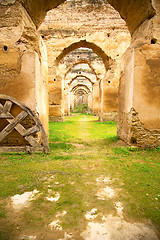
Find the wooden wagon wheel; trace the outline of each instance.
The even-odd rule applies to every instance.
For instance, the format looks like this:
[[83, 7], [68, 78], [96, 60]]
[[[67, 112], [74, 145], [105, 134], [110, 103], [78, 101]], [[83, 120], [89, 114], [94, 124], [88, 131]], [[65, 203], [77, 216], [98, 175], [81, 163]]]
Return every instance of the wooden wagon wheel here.
[[[49, 153], [48, 139], [47, 138], [46, 134], [42, 125], [38, 117], [25, 105], [16, 99], [12, 97], [0, 94], [0, 120], [1, 122], [4, 118], [6, 122], [7, 120], [7, 126], [4, 127], [0, 132], [0, 152], [13, 152], [11, 151], [18, 152], [24, 151], [31, 152], [40, 152], [44, 151], [45, 153]], [[27, 144], [26, 146], [6, 146], [2, 146], [2, 141], [14, 130], [16, 130], [24, 139]], [[26, 129], [21, 123], [26, 117], [30, 119], [32, 121], [32, 125], [30, 128]], [[16, 116], [12, 114], [12, 107], [16, 105], [19, 109], [19, 111], [16, 115]], [[36, 133], [41, 133], [42, 143], [39, 143], [35, 137]]]

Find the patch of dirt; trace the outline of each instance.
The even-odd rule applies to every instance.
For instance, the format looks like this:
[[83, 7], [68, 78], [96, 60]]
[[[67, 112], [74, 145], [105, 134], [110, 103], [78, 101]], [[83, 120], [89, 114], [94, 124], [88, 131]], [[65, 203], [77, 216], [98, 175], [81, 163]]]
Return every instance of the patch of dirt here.
[[51, 202], [57, 202], [59, 199], [60, 198], [60, 194], [58, 192], [54, 194], [54, 197], [46, 197], [47, 200]]
[[71, 144], [77, 148], [81, 148], [84, 147], [84, 144], [74, 143], [69, 143]]
[[159, 239], [154, 230], [151, 226], [139, 223], [134, 224], [132, 223], [127, 222], [121, 218], [110, 215], [106, 217], [103, 217], [103, 221], [102, 223], [94, 222], [89, 222], [87, 228], [84, 232], [81, 233], [82, 238], [85, 240], [159, 240]]
[[[69, 142], [65, 142], [65, 144], [70, 145], [72, 145], [76, 147], [77, 148], [81, 148], [85, 146], [84, 144], [76, 143]], [[62, 143], [60, 142], [53, 142], [56, 144]]]
[[[54, 215], [52, 219], [51, 216], [47, 221], [49, 222], [42, 222], [34, 228], [32, 224], [22, 221], [23, 209], [21, 208], [18, 212], [14, 210], [13, 206], [10, 201], [10, 204], [8, 209], [7, 225], [5, 222], [5, 226], [9, 225], [12, 226], [11, 232], [9, 236], [4, 238], [4, 240], [67, 240], [71, 239], [76, 240], [158, 240], [154, 227], [150, 225], [139, 223], [131, 223], [126, 221], [123, 217], [123, 207], [121, 202], [115, 201], [114, 204], [116, 212], [116, 216], [110, 215], [106, 216], [96, 208], [91, 209], [91, 211], [87, 212], [82, 220], [87, 222], [86, 228], [83, 223], [83, 228], [78, 229], [68, 229], [68, 232], [62, 228], [62, 223], [63, 217], [67, 214], [71, 214], [67, 211], [57, 211], [56, 215]], [[100, 188], [97, 195], [99, 199], [107, 202], [109, 198], [115, 198], [115, 190], [112, 188], [107, 186], [107, 184], [111, 184], [114, 180], [109, 177], [102, 175], [96, 179], [97, 186], [101, 187]], [[23, 194], [18, 196], [26, 196], [27, 201], [31, 200], [38, 193], [37, 197], [42, 194], [35, 190], [27, 194]], [[24, 208], [28, 208], [29, 212], [33, 210], [30, 205], [23, 205]], [[57, 196], [55, 194], [55, 198], [60, 196], [57, 191]], [[48, 193], [54, 194], [49, 189]], [[59, 185], [59, 182], [55, 182], [55, 184]], [[102, 186], [106, 185], [103, 189], [102, 187]]]
[[101, 188], [97, 193], [96, 196], [97, 196], [99, 200], [107, 200], [105, 199], [110, 198], [114, 197], [115, 193], [113, 189], [107, 186], [105, 188]]
[[24, 235], [20, 236], [19, 240], [36, 240], [36, 236], [31, 236]]
[[85, 218], [88, 220], [93, 220], [99, 215], [95, 214], [97, 213], [97, 209], [95, 208], [93, 209], [89, 212], [88, 211], [85, 215]]
[[60, 224], [60, 220], [59, 219], [52, 221], [49, 225], [49, 226], [51, 230], [55, 229], [58, 230], [62, 230], [62, 226]]
[[112, 182], [113, 180], [110, 179], [110, 177], [107, 177], [102, 175], [96, 179], [97, 184], [107, 183], [107, 184]]
[[18, 194], [12, 197], [11, 198], [12, 203], [13, 207], [13, 209], [18, 211], [25, 207], [28, 207], [30, 203], [33, 199], [35, 199], [36, 196], [35, 196], [38, 192], [39, 191], [35, 190], [31, 192], [26, 192], [21, 195]]

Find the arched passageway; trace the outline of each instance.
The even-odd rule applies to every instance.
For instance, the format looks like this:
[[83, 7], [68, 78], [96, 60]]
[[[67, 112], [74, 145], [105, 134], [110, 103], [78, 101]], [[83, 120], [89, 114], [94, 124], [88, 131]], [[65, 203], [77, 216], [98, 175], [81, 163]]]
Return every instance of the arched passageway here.
[[93, 84], [92, 86], [88, 86], [87, 83], [84, 82], [84, 83], [74, 85], [71, 87], [70, 88], [70, 100], [71, 98], [70, 105], [70, 110], [73, 112], [77, 112], [79, 111], [81, 113], [89, 113], [93, 112]]
[[[119, 109], [118, 136], [126, 142], [132, 144], [145, 147], [152, 146], [159, 146], [160, 126], [159, 116], [160, 110], [159, 101], [160, 96], [159, 91], [159, 75], [160, 69], [159, 65], [160, 59], [159, 55], [160, 49], [159, 45], [160, 39], [157, 29], [159, 30], [160, 4], [158, 0], [151, 1], [147, 0], [140, 1], [138, 0], [109, 0], [108, 2], [117, 10], [125, 21], [132, 36], [131, 44], [123, 58], [119, 94]], [[36, 29], [40, 24], [44, 18], [47, 11], [60, 4], [63, 1], [47, 1], [41, 0], [40, 2], [35, 0], [29, 1], [7, 1], [2, 0], [0, 4], [0, 14], [1, 22], [0, 27], [4, 30], [0, 32], [1, 36], [1, 84], [0, 93], [9, 95], [15, 97], [23, 102], [27, 105], [34, 111], [38, 113], [46, 129], [47, 129], [46, 117], [47, 113], [47, 95], [46, 93], [47, 77], [45, 50], [43, 42], [41, 41]], [[57, 60], [59, 62], [65, 53], [75, 47], [73, 42], [68, 50], [64, 50]], [[78, 44], [90, 47], [90, 41], [81, 40]], [[102, 50], [101, 55], [107, 70], [108, 69]], [[23, 85], [25, 90], [23, 92], [18, 88]], [[93, 43], [94, 51], [100, 51]]]
[[[117, 139], [115, 123], [96, 123], [94, 116], [89, 116], [92, 120], [86, 121], [87, 116], [77, 124], [71, 125], [68, 120], [67, 127], [63, 122], [61, 129], [59, 123], [54, 123], [54, 131], [57, 125], [57, 134], [52, 134], [51, 146], [52, 152], [47, 156], [43, 154], [39, 155], [35, 154], [29, 157], [25, 155], [1, 155], [1, 179], [2, 195], [0, 211], [2, 222], [0, 226], [2, 239], [45, 239], [94, 238], [99, 236], [103, 239], [109, 236], [124, 238], [130, 237], [134, 239], [144, 238], [158, 240], [159, 236], [151, 222], [159, 223], [159, 182], [158, 173], [159, 149], [152, 151], [129, 151], [126, 147], [119, 149], [116, 144]], [[113, 14], [116, 18], [107, 21], [109, 26], [113, 20], [112, 30], [98, 31], [91, 35], [92, 26], [87, 33], [84, 27], [81, 37], [80, 32], [85, 24], [73, 31], [72, 40], [68, 35], [72, 34], [67, 28], [63, 32], [59, 26], [51, 32], [60, 36], [57, 41], [52, 35], [52, 42], [46, 46], [55, 56], [48, 56], [49, 62], [53, 68], [49, 68], [50, 93], [55, 83], [54, 94], [58, 97], [52, 99], [55, 106], [52, 111], [59, 116], [62, 112], [60, 96], [64, 88], [60, 76], [55, 74], [54, 61], [64, 48], [81, 40], [95, 43], [99, 42], [104, 53], [115, 60], [116, 64], [121, 67], [119, 94], [119, 105], [118, 136], [128, 144], [134, 145], [144, 148], [160, 146], [160, 37], [159, 33], [160, 25], [160, 0], [108, 0], [126, 22], [132, 36], [131, 44], [123, 56], [123, 51], [127, 46], [123, 32], [124, 28], [115, 23], [120, 21], [119, 16]], [[14, 97], [25, 104], [25, 111], [15, 115], [20, 110], [17, 105], [12, 108], [12, 102], [2, 100], [0, 106], [0, 124], [3, 117], [5, 125], [14, 118], [14, 122], [0, 130], [1, 138], [14, 128], [20, 130], [22, 138], [31, 137], [32, 144], [41, 145], [43, 138], [39, 135], [34, 136], [38, 126], [33, 125], [34, 116], [38, 117], [42, 123], [37, 121], [38, 125], [48, 131], [48, 90], [47, 57], [44, 43], [37, 29], [44, 18], [47, 11], [59, 5], [63, 0], [0, 0], [0, 94]], [[117, 97], [114, 88], [119, 78], [119, 71], [112, 72], [112, 68], [107, 68], [107, 78], [99, 82], [102, 97], [107, 96], [101, 99], [103, 114], [109, 103], [114, 108]], [[25, 197], [26, 193], [21, 195], [25, 190], [31, 198], [31, 207], [24, 203], [24, 208], [17, 209], [17, 197]], [[83, 85], [74, 88], [76, 94], [84, 94], [90, 92]], [[23, 117], [29, 110], [31, 118], [26, 120], [24, 129]], [[132, 223], [137, 214], [137, 222], [142, 217], [146, 224]], [[18, 137], [13, 134], [12, 143], [17, 144]], [[129, 209], [132, 214], [131, 221], [127, 223], [128, 215]], [[110, 134], [111, 127], [114, 127], [114, 135]], [[102, 18], [106, 15], [102, 8], [99, 12], [103, 11]], [[61, 35], [65, 36], [65, 42], [62, 41]], [[70, 232], [75, 223], [74, 232]], [[57, 144], [57, 139], [64, 140]], [[74, 134], [68, 134], [74, 129]], [[66, 227], [63, 231], [61, 224]], [[98, 226], [101, 231], [96, 231]], [[109, 133], [107, 139], [105, 133]], [[64, 134], [68, 137], [64, 139]], [[88, 228], [84, 228], [88, 223]], [[125, 46], [122, 51], [123, 43]], [[110, 151], [107, 144], [111, 147]], [[15, 209], [11, 208], [16, 205]]]
[[[88, 7], [85, 11], [83, 7], [83, 17], [81, 13], [82, 9], [79, 5], [73, 4], [73, 10], [70, 3], [66, 2], [63, 6], [48, 13], [45, 20], [40, 29], [40, 32], [43, 37], [49, 53], [48, 55], [49, 65], [49, 85], [51, 85], [49, 92], [50, 106], [53, 110], [50, 111], [50, 116], [55, 114], [55, 117], [52, 117], [52, 120], [58, 120], [56, 114], [59, 113], [59, 119], [63, 119], [63, 101], [57, 101], [57, 97], [58, 95], [63, 97], [68, 87], [65, 86], [65, 80], [62, 89], [61, 86], [61, 80], [63, 81], [66, 72], [68, 68], [78, 61], [84, 60], [85, 51], [89, 55], [86, 54], [85, 61], [88, 60], [95, 70], [97, 77], [101, 83], [96, 83], [94, 86], [97, 97], [96, 98], [97, 103], [95, 109], [95, 114], [100, 113], [99, 119], [103, 121], [110, 120], [114, 120], [115, 116], [112, 118], [112, 111], [114, 114], [117, 112], [118, 106], [115, 109], [115, 105], [118, 104], [117, 98], [118, 94], [118, 86], [120, 70], [120, 61], [121, 57], [129, 43], [129, 33], [123, 21], [119, 17], [117, 21], [116, 11], [103, 4], [102, 8], [105, 15], [105, 8], [107, 12], [107, 15], [99, 21], [95, 19], [93, 8], [88, 16]], [[102, 60], [91, 48], [81, 46], [76, 44], [83, 40], [83, 45], [85, 41], [91, 44], [98, 46], [103, 55], [106, 55], [105, 59], [110, 59], [109, 63], [110, 65], [107, 71]], [[63, 56], [63, 58], [58, 65], [54, 64], [64, 50], [71, 46], [75, 48], [75, 44], [80, 47]], [[113, 109], [111, 104], [104, 106], [105, 102], [111, 97], [115, 100], [111, 101], [115, 103]], [[79, 32], [78, 28], [77, 16], [76, 8], [77, 9], [79, 20], [83, 22]], [[88, 20], [91, 27], [87, 27], [87, 35], [85, 25]], [[70, 71], [66, 78], [74, 78], [71, 75], [73, 71]], [[91, 12], [92, 12], [94, 23], [89, 20], [91, 17]], [[111, 14], [114, 20], [114, 24], [110, 19], [109, 14]], [[104, 88], [104, 91], [99, 91], [99, 87]], [[99, 10], [96, 14], [102, 15]], [[65, 15], [61, 12], [65, 12], [65, 8], [67, 9]], [[115, 35], [111, 32], [113, 27]], [[103, 97], [99, 97], [100, 93], [104, 95]], [[103, 24], [108, 21], [108, 26]], [[57, 42], [53, 40], [57, 38]], [[57, 25], [60, 28], [57, 30]], [[72, 20], [70, 17], [72, 14]], [[51, 30], [52, 26], [54, 30]], [[86, 76], [91, 77], [87, 74]], [[99, 102], [101, 99], [102, 103]], [[74, 69], [75, 71], [76, 65]], [[74, 17], [73, 13], [74, 10]]]
[[91, 65], [90, 61], [88, 61], [84, 59], [83, 59], [79, 61], [78, 61], [75, 63], [74, 63], [69, 67], [64, 75], [64, 77], [65, 79], [67, 75], [72, 69], [72, 68], [80, 64], [87, 64], [89, 67], [93, 72], [96, 77], [97, 81], [98, 79], [98, 77], [96, 71], [92, 65]]
[[77, 84], [77, 85], [72, 87], [71, 91], [75, 92], [76, 91], [79, 89], [84, 89], [88, 94], [91, 90], [87, 85], [83, 84]]
[[[99, 103], [98, 98], [99, 100], [99, 91], [97, 91], [99, 87], [99, 82], [100, 78], [104, 78], [104, 77], [106, 73], [104, 65], [101, 59], [94, 52], [87, 48], [83, 48], [81, 52], [81, 49], [75, 51], [68, 56], [68, 55], [65, 57], [62, 62], [65, 63], [65, 58], [67, 62], [66, 64], [68, 67], [65, 74], [64, 75], [63, 79], [64, 89], [65, 87], [64, 96], [64, 114], [66, 115], [70, 114], [70, 109], [73, 110], [75, 106], [74, 102], [77, 95], [73, 95], [70, 90], [71, 90], [71, 86], [72, 82], [75, 85], [83, 82], [92, 86], [92, 90], [89, 96], [88, 95], [88, 100], [86, 106], [87, 108], [88, 106], [88, 112], [92, 112], [95, 115], [99, 114], [98, 113]], [[92, 64], [99, 67], [102, 70], [96, 73], [97, 69], [92, 66]], [[73, 55], [73, 59], [77, 59], [78, 56], [79, 60], [77, 61], [71, 60]], [[71, 66], [67, 63], [69, 63], [71, 62]]]
[[105, 66], [106, 70], [107, 71], [109, 67], [109, 59], [111, 62], [111, 60], [100, 47], [93, 43], [89, 42], [88, 42], [85, 40], [81, 40], [81, 41], [74, 43], [64, 49], [63, 50], [61, 54], [56, 58], [55, 65], [58, 65], [62, 60], [65, 56], [76, 49], [81, 48], [85, 48], [92, 49], [102, 60]]
[[[95, 105], [94, 102], [95, 98], [94, 93], [94, 85], [95, 83], [89, 78], [83, 75], [78, 75], [72, 79], [65, 85], [64, 102], [64, 114], [66, 115], [70, 115], [70, 111], [74, 111], [74, 107], [75, 109], [77, 106], [77, 102], [79, 97], [81, 96], [81, 97], [83, 100], [85, 96], [86, 101], [85, 99], [86, 108], [88, 109], [88, 112], [93, 112], [94, 110]], [[81, 95], [80, 93], [80, 89], [82, 91], [83, 89], [83, 92]], [[84, 101], [81, 102], [84, 103]], [[82, 94], [83, 94], [83, 98], [82, 95]], [[77, 92], [78, 90], [78, 94]], [[84, 93], [85, 92], [85, 95]]]
[[81, 63], [79, 64], [73, 65], [75, 66], [71, 68], [67, 75], [64, 75], [63, 79], [68, 82], [69, 85], [70, 79], [78, 78], [76, 77], [80, 76], [79, 77], [83, 76], [89, 79], [94, 83], [97, 81], [98, 77], [94, 71], [90, 68], [88, 64]]
[[78, 78], [83, 79], [85, 79], [91, 83], [92, 86], [94, 83], [92, 80], [84, 75], [78, 75], [72, 79], [71, 80], [69, 83], [70, 86], [73, 82], [74, 81], [78, 79]]
[[[93, 89], [93, 103], [92, 110], [94, 115], [99, 115], [99, 119], [102, 121], [111, 120], [115, 120], [117, 115], [117, 108], [118, 84], [115, 80], [115, 73], [117, 65], [115, 64], [115, 60], [108, 57], [106, 53], [99, 47], [94, 44], [85, 41], [81, 41], [70, 45], [69, 47], [64, 49], [61, 54], [57, 57], [55, 61], [55, 65], [59, 63], [59, 68], [65, 64], [65, 60], [68, 68], [66, 72], [60, 76], [60, 72], [58, 69], [59, 76], [55, 77], [61, 79], [62, 79], [65, 91], [64, 94], [62, 92], [62, 99], [64, 95], [62, 102], [67, 101], [71, 97], [67, 97], [68, 88], [66, 85], [66, 79], [68, 82], [70, 78], [74, 78], [74, 75], [79, 74], [81, 75], [81, 72], [88, 73], [86, 76], [93, 79], [95, 83]], [[111, 96], [113, 101], [115, 105], [109, 104], [104, 107], [104, 102], [107, 101]], [[89, 69], [91, 65], [91, 73], [83, 68], [85, 63], [89, 66]], [[77, 59], [77, 57], [80, 58], [78, 62], [73, 61], [73, 65], [69, 57], [73, 57]], [[75, 66], [80, 67], [80, 63], [83, 66], [78, 73], [78, 69], [75, 71]], [[54, 89], [51, 93], [48, 94], [54, 96]], [[105, 88], [105, 91], [100, 91], [100, 88]], [[54, 117], [50, 115], [50, 117], [53, 121]], [[111, 91], [113, 94], [113, 98], [110, 94]], [[50, 107], [53, 108], [53, 104], [50, 104]], [[62, 106], [67, 106], [64, 102]], [[91, 64], [91, 63], [94, 64], [94, 69]], [[103, 96], [99, 96], [101, 92]], [[68, 114], [68, 110], [64, 110]], [[86, 54], [86, 61], [84, 58]], [[90, 58], [91, 62], [88, 64]], [[92, 50], [95, 49], [96, 53]], [[82, 60], [80, 57], [82, 54]], [[69, 64], [67, 63], [71, 63], [71, 67]], [[100, 82], [95, 82], [98, 80]], [[70, 109], [68, 108], [64, 107], [66, 109]], [[107, 67], [107, 72], [106, 70]], [[109, 77], [109, 82], [108, 80]]]
[[[158, 10], [158, 1], [152, 2], [149, 0], [141, 0], [143, 1], [135, 0], [108, 0], [108, 1], [120, 14], [127, 24], [129, 31], [130, 29], [130, 31], [132, 35], [135, 30], [135, 29], [141, 25], [145, 20], [150, 19], [155, 16], [155, 15]], [[39, 27], [45, 16], [48, 10], [52, 9], [56, 7], [60, 4], [64, 2], [63, 0], [42, 0], [38, 1], [36, 0], [32, 0], [28, 2], [27, 0], [20, 0], [24, 7], [27, 11], [30, 16], [36, 27]], [[3, 5], [3, 0], [2, 3]]]

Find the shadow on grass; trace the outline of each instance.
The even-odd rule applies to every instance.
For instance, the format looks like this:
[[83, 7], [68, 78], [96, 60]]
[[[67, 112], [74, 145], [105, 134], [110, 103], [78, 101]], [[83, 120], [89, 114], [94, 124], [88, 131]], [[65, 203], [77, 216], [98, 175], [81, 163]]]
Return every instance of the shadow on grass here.
[[93, 140], [90, 144], [87, 145], [90, 146], [94, 143], [94, 145], [99, 146], [104, 146], [102, 147], [106, 146], [104, 147], [110, 147], [110, 145], [117, 143], [119, 140], [120, 139], [116, 136], [111, 136], [106, 138]]
[[71, 144], [65, 143], [59, 142], [61, 143], [50, 143], [49, 145], [50, 151], [57, 149], [61, 149], [66, 150], [73, 149], [76, 147]]
[[109, 143], [114, 143], [118, 142], [119, 139], [118, 136], [111, 136], [106, 139]]
[[67, 156], [69, 155], [66, 156], [61, 155], [57, 156], [54, 156], [54, 159], [57, 160], [69, 160], [73, 158], [71, 155]]

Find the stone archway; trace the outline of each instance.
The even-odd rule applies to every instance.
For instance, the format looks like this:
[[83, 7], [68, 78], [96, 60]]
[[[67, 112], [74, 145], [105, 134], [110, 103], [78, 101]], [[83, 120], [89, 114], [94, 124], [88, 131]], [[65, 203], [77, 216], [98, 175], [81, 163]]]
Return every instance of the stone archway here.
[[[159, 23], [160, 15], [160, 4], [158, 0], [129, 0], [107, 0], [120, 14], [125, 21], [132, 36], [131, 44], [124, 57], [122, 66], [121, 79], [119, 93], [119, 113], [118, 134], [121, 139], [128, 143], [144, 147], [154, 147], [160, 145], [160, 108], [159, 103], [160, 97], [159, 82], [160, 64], [159, 66], [160, 59], [159, 55], [160, 49], [159, 45], [160, 39], [158, 31], [160, 27]], [[44, 119], [45, 112], [41, 112], [40, 105], [43, 106], [36, 92], [39, 85], [43, 86], [45, 90], [44, 76], [41, 71], [45, 72], [44, 59], [42, 56], [42, 44], [36, 29], [40, 24], [44, 18], [47, 11], [59, 5], [62, 1], [57, 1], [43, 0], [39, 1], [35, 0], [29, 1], [25, 0], [9, 1], [2, 0], [0, 4], [0, 27], [4, 29], [1, 32], [1, 75], [3, 75], [3, 82], [0, 93], [5, 94], [7, 90], [17, 84], [22, 83], [22, 80], [30, 84], [29, 90], [29, 94], [30, 101], [37, 100], [35, 102], [39, 104], [39, 109], [36, 103], [31, 109], [38, 111], [40, 118]], [[32, 62], [31, 66], [32, 71], [27, 70], [31, 67], [26, 68], [24, 62]], [[30, 102], [26, 97], [25, 103]], [[46, 95], [44, 90], [42, 95]], [[15, 79], [11, 82], [9, 79]], [[19, 100], [21, 97], [17, 95]], [[33, 87], [31, 86], [34, 81]], [[86, 40], [82, 40], [82, 43]]]
[[78, 75], [72, 79], [71, 80], [68, 85], [71, 85], [73, 81], [74, 81], [78, 78], [85, 78], [87, 80], [93, 85], [94, 83], [91, 79], [84, 75]]
[[92, 49], [93, 51], [94, 52], [101, 58], [105, 66], [106, 70], [107, 71], [109, 67], [109, 66], [113, 60], [108, 56], [106, 54], [100, 47], [95, 44], [91, 42], [89, 42], [85, 40], [81, 40], [78, 42], [76, 42], [70, 45], [64, 49], [63, 50], [60, 55], [56, 58], [55, 63], [56, 66], [60, 63], [65, 56], [76, 49], [84, 47], [85, 48]]
[[[156, 14], [156, 10], [154, 4], [155, 3], [158, 7], [158, 1], [152, 2], [154, 1], [148, 0], [141, 0], [143, 1], [135, 0], [108, 0], [108, 1], [120, 14], [122, 18], [126, 21], [129, 31], [130, 31], [132, 35], [133, 33], [137, 27], [141, 25], [145, 20], [150, 19]], [[36, 0], [32, 0], [28, 2], [27, 0], [20, 0], [19, 2], [22, 4], [27, 11], [37, 28], [40, 25], [44, 18], [47, 11], [56, 7], [60, 4], [64, 2], [64, 0], [51, 0], [53, 1], [47, 0], [42, 0], [38, 1]], [[11, 2], [12, 3], [14, 1], [9, 1], [9, 3]]]
[[73, 110], [75, 106], [76, 96], [77, 95], [76, 90], [83, 86], [87, 89], [85, 89], [87, 95], [88, 95], [87, 105], [91, 112], [94, 112], [94, 108], [95, 104], [94, 103], [95, 99], [94, 92], [94, 85], [95, 83], [89, 78], [84, 75], [77, 75], [77, 76], [73, 78], [67, 83], [66, 82], [65, 88], [65, 92], [63, 98], [64, 110], [64, 114], [66, 115], [70, 115], [70, 110]]
[[90, 92], [91, 91], [89, 87], [84, 84], [78, 84], [72, 88], [71, 91], [76, 91], [78, 89], [84, 89], [87, 91], [85, 92]]
[[[120, 59], [122, 55], [123, 49], [126, 43], [125, 40], [128, 33], [127, 27], [119, 17], [118, 26], [116, 20], [110, 25], [110, 29], [115, 29], [115, 33], [118, 38], [114, 39], [114, 34], [108, 32], [107, 25], [104, 29], [104, 23], [109, 21], [111, 23], [109, 14], [113, 15], [113, 20], [118, 15], [114, 9], [108, 4], [100, 9], [105, 13], [105, 8], [107, 12], [107, 17], [103, 18], [102, 22], [98, 21], [98, 33], [97, 30], [97, 22], [93, 28], [87, 29], [87, 35], [85, 27], [81, 27], [79, 32], [79, 28], [76, 24], [77, 15], [75, 11], [81, 10], [76, 6], [80, 7], [81, 5], [74, 3], [74, 12], [72, 15], [71, 2], [67, 2], [59, 7], [48, 12], [48, 13], [39, 31], [41, 34], [45, 42], [49, 52], [48, 56], [49, 62], [49, 85], [51, 85], [49, 94], [51, 96], [50, 107], [54, 110], [50, 112], [55, 115], [58, 111], [60, 119], [63, 118], [63, 101], [57, 101], [57, 97], [58, 95], [63, 97], [66, 91], [66, 87], [61, 87], [64, 76], [67, 68], [72, 65], [72, 61], [69, 60], [72, 55], [74, 60], [76, 60], [81, 59], [82, 55], [80, 52], [75, 59], [75, 52], [79, 52], [80, 48], [93, 50], [93, 48], [81, 47], [63, 56], [63, 58], [58, 65], [56, 61], [64, 50], [71, 46], [75, 47], [75, 43], [83, 41], [100, 47], [102, 54], [104, 53], [110, 59], [109, 63], [110, 65], [107, 72], [101, 59], [103, 67], [96, 68], [95, 62], [90, 61], [97, 72], [97, 75], [102, 83], [101, 84], [97, 83], [97, 95], [105, 93], [103, 97], [97, 97], [97, 101], [102, 100], [102, 104], [98, 105], [95, 114], [112, 112], [113, 104], [108, 104], [107, 107], [103, 107], [105, 103], [109, 98], [113, 98], [113, 102], [117, 103], [114, 98], [118, 96], [118, 86], [120, 71]], [[91, 14], [95, 24], [93, 8], [93, 5], [90, 14], [88, 14], [89, 8], [85, 8], [85, 21], [83, 20], [85, 26], [88, 21], [91, 26], [93, 25], [90, 21], [91, 16], [87, 16]], [[104, 121], [108, 120], [108, 116], [105, 114], [101, 114], [100, 120]], [[105, 85], [105, 91], [99, 91], [99, 85], [102, 89]], [[102, 15], [101, 10], [98, 14]], [[77, 14], [80, 18], [81, 14]], [[70, 24], [72, 20], [74, 24]], [[99, 109], [99, 106], [101, 106], [100, 112]], [[124, 32], [122, 34], [122, 28]], [[115, 107], [113, 110], [115, 113]], [[100, 60], [101, 58], [97, 55]], [[91, 31], [95, 33], [90, 33]], [[105, 45], [105, 40], [107, 41]], [[72, 19], [69, 17], [72, 16]], [[117, 112], [118, 105], [116, 111]]]
[[[158, 5], [158, 1], [152, 2], [154, 1], [148, 0], [141, 0], [143, 1], [135, 0], [130, 0], [132, 1], [126, 0], [108, 0], [108, 1], [120, 14], [122, 18], [126, 21], [129, 31], [130, 31], [132, 35], [133, 33], [137, 27], [141, 25], [145, 20], [150, 19], [156, 14], [156, 10], [154, 4]], [[55, 0], [57, 1], [52, 0], [52, 1], [48, 0], [44, 0], [36, 1], [38, 0], [33, 0], [29, 2], [26, 0], [20, 0], [24, 7], [26, 9], [35, 25], [38, 27], [43, 20], [47, 11], [56, 7], [60, 4], [64, 2], [63, 0]]]
[[77, 84], [71, 87], [70, 91], [71, 95], [70, 110], [74, 110], [77, 106], [79, 110], [83, 112], [83, 107], [85, 107], [85, 110], [90, 111], [88, 112], [92, 111], [92, 97], [93, 89], [88, 86], [88, 85], [84, 83], [82, 84]]
[[[64, 86], [63, 80], [65, 83], [65, 81], [67, 70], [64, 70], [64, 73], [62, 74], [57, 70], [60, 65], [62, 61], [67, 55], [75, 50], [83, 48], [87, 49], [92, 50], [94, 54], [96, 54], [101, 61], [105, 72], [103, 78], [107, 77], [106, 76], [107, 70], [112, 69], [112, 67], [115, 63], [114, 59], [113, 59], [106, 54], [100, 47], [93, 43], [85, 40], [79, 40], [81, 41], [68, 45], [70, 46], [64, 48], [61, 52], [56, 58], [53, 64], [52, 68], [54, 68], [58, 74], [55, 78], [57, 80], [54, 82], [51, 80], [49, 84], [51, 85], [51, 91], [49, 91], [49, 99], [50, 117], [51, 121], [55, 121], [63, 119], [64, 109], [65, 104], [64, 101], [64, 97], [66, 100], [66, 97], [67, 87], [62, 87], [60, 86]], [[95, 88], [96, 100], [94, 101], [96, 104], [94, 108], [95, 110], [93, 111], [96, 116], [99, 112], [99, 105], [100, 107], [99, 99], [100, 101], [99, 94], [99, 82], [97, 81], [95, 85], [94, 84]], [[79, 64], [87, 63], [89, 67], [91, 66], [91, 69], [96, 79], [100, 80], [98, 75], [92, 66], [91, 63], [88, 64], [89, 61], [88, 61], [84, 59], [79, 59], [79, 61], [75, 63], [71, 64], [71, 66], [69, 66], [69, 69]], [[59, 89], [59, 94], [57, 94], [57, 89]], [[57, 96], [60, 96], [59, 100], [58, 101]], [[57, 117], [57, 113], [59, 114], [58, 119]], [[117, 88], [115, 88], [116, 93], [117, 92]], [[55, 111], [53, 110], [56, 109]]]
[[96, 77], [97, 81], [98, 79], [98, 77], [96, 71], [89, 61], [88, 61], [84, 59], [83, 59], [79, 61], [78, 61], [75, 63], [74, 63], [69, 67], [64, 75], [64, 79], [66, 77], [69, 72], [70, 72], [73, 67], [79, 64], [87, 64], [89, 67], [93, 72]]

